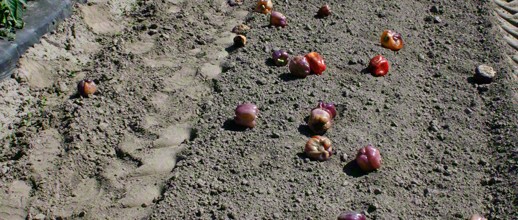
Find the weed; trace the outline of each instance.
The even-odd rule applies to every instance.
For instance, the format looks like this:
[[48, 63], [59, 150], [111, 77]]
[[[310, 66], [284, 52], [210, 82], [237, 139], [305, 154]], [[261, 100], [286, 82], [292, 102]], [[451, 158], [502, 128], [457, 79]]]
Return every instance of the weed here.
[[71, 71], [68, 73], [68, 77], [73, 78], [77, 75], [77, 71]]

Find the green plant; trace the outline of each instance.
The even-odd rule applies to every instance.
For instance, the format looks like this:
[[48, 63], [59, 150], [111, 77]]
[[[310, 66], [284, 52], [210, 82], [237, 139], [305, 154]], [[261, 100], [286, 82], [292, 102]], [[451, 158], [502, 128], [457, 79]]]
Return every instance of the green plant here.
[[14, 39], [14, 33], [15, 29], [19, 29], [23, 28], [24, 24], [22, 20], [22, 15], [28, 0], [0, 0], [0, 37], [5, 37], [11, 40]]

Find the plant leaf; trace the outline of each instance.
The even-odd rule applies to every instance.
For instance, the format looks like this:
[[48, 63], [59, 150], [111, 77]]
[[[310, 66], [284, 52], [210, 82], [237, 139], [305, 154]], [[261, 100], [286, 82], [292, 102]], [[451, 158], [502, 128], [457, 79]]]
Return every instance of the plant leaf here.
[[[10, 13], [13, 18], [16, 18], [17, 16], [17, 14], [16, 14], [18, 10], [18, 0], [5, 0], [5, 3]], [[17, 19], [13, 19], [15, 20]]]

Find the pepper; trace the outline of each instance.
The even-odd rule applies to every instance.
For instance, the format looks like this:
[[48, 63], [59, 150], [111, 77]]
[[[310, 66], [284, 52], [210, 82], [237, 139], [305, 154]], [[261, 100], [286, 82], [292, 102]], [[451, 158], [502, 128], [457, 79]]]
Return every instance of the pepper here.
[[374, 75], [375, 76], [384, 76], [388, 73], [389, 69], [389, 63], [387, 59], [381, 55], [377, 55], [370, 60], [368, 69], [370, 73]]
[[258, 0], [257, 3], [256, 7], [256, 11], [263, 14], [267, 14], [271, 12], [273, 8], [273, 4], [271, 0]]
[[318, 75], [322, 75], [325, 70], [326, 70], [326, 66], [324, 62], [324, 60], [321, 55], [316, 52], [310, 52], [305, 56], [309, 63], [310, 64], [310, 68], [312, 72]]
[[386, 30], [382, 33], [380, 41], [382, 47], [389, 49], [393, 51], [398, 51], [403, 48], [404, 42], [403, 44], [403, 40], [401, 34], [391, 30]]

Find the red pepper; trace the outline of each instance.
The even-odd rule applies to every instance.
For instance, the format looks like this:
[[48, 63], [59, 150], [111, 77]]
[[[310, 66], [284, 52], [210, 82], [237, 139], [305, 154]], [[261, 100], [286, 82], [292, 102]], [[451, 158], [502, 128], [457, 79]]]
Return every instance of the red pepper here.
[[389, 69], [389, 63], [387, 59], [381, 55], [376, 55], [378, 56], [373, 57], [370, 61], [368, 69], [370, 73], [371, 73], [375, 76], [384, 76], [388, 73]]
[[318, 75], [322, 75], [322, 73], [326, 70], [326, 66], [323, 59], [321, 55], [316, 52], [311, 52], [306, 55], [305, 56], [309, 63], [312, 72]]

